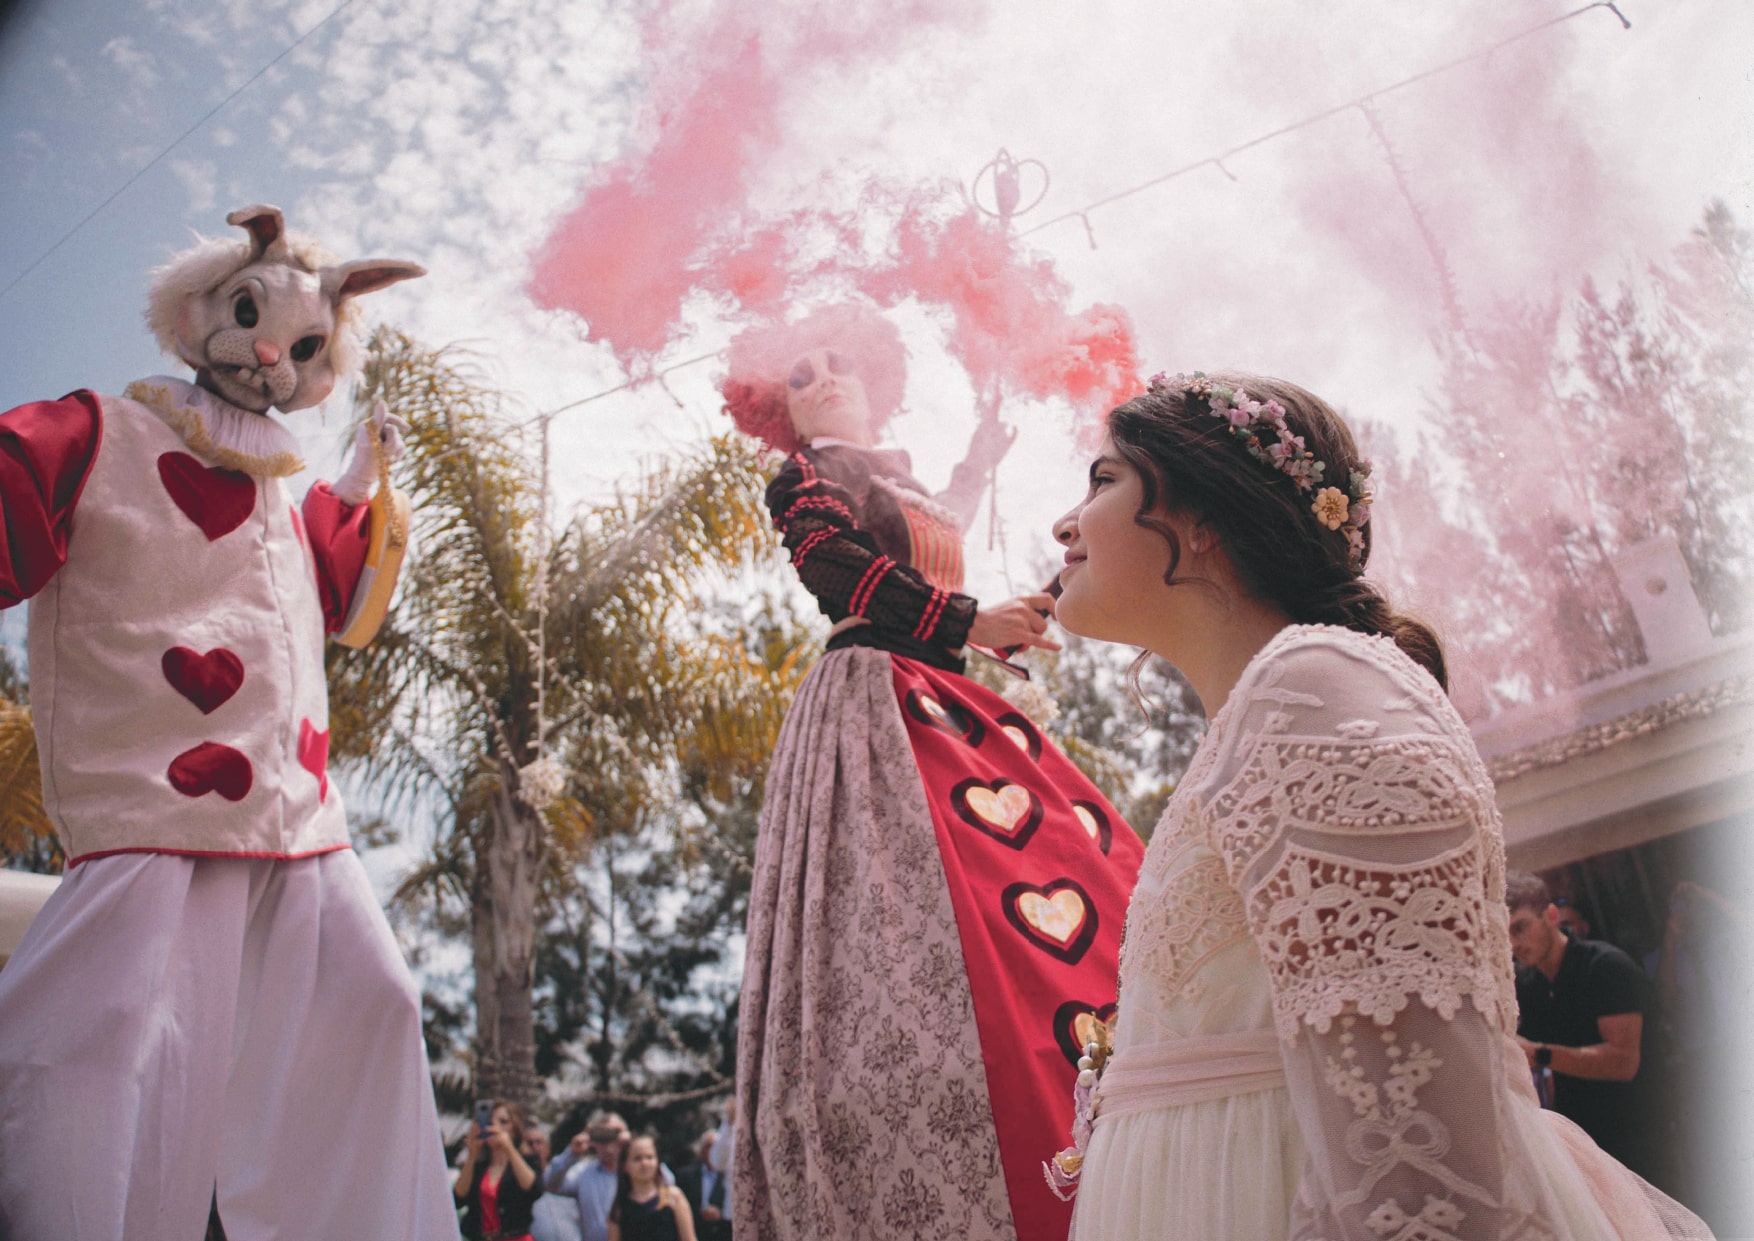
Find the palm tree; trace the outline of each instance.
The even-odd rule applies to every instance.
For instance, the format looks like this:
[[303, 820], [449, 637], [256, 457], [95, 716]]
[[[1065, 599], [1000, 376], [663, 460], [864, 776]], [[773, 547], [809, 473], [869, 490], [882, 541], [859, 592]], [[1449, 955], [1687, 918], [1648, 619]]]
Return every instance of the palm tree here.
[[504, 398], [479, 380], [456, 353], [423, 349], [400, 333], [381, 329], [373, 339], [358, 402], [381, 398], [410, 424], [402, 484], [415, 502], [415, 548], [405, 565], [399, 604], [374, 643], [360, 652], [333, 647], [330, 660], [332, 753], [378, 781], [392, 799], [438, 807], [441, 824], [432, 856], [401, 884], [400, 900], [446, 890], [469, 908], [477, 1020], [474, 1072], [478, 1094], [532, 1101], [536, 1094], [532, 1005], [536, 931], [542, 898], [609, 832], [624, 831], [669, 800], [679, 769], [736, 772], [770, 749], [799, 668], [755, 659], [736, 638], [703, 634], [693, 622], [713, 588], [774, 558], [776, 545], [760, 504], [762, 460], [752, 448], [729, 436], [647, 469], [614, 499], [582, 509], [554, 531], [546, 519], [537, 433], [508, 421]]
[[0, 647], [0, 864], [37, 873], [60, 873], [64, 860], [53, 828], [43, 805], [37, 745], [28, 700], [28, 683], [9, 652]]

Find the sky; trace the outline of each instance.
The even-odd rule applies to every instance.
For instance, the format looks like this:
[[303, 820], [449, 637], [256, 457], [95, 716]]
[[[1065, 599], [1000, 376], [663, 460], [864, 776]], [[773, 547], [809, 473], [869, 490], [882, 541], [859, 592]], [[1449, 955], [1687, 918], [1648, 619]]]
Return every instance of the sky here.
[[[551, 460], [558, 509], [607, 494], [643, 459], [723, 429], [711, 360], [636, 385], [603, 329], [531, 296], [536, 259], [558, 227], [619, 169], [638, 176], [685, 115], [722, 125], [725, 151], [688, 154], [665, 175], [742, 220], [773, 221], [803, 210], [858, 219], [883, 192], [954, 197], [1003, 148], [1046, 169], [1043, 201], [1013, 221], [1028, 255], [1063, 283], [1067, 309], [1117, 305], [1132, 319], [1142, 371], [1238, 368], [1294, 378], [1381, 435], [1428, 430], [1437, 367], [1431, 339], [1449, 316], [1552, 295], [1587, 274], [1617, 281], [1671, 251], [1715, 198], [1754, 224], [1754, 5], [1744, 0], [1620, 0], [1617, 11], [1534, 0], [1435, 3], [1133, 0], [424, 0], [0, 0], [0, 409], [86, 387], [115, 394], [135, 377], [181, 370], [159, 354], [142, 322], [148, 271], [197, 235], [224, 235], [228, 210], [266, 201], [343, 257], [412, 258], [431, 274], [370, 297], [366, 311], [432, 345], [462, 344], [525, 416], [605, 394], [554, 417]], [[1064, 402], [1011, 400], [1002, 412], [1020, 434], [969, 542], [970, 588], [987, 600], [1035, 586], [1053, 551], [1049, 523], [1082, 492], [1084, 464]], [[905, 411], [890, 427], [928, 485], [943, 485], [973, 427], [974, 387], [945, 344], [951, 325], [929, 305], [895, 312], [912, 357]], [[732, 308], [705, 295], [684, 297], [646, 371], [718, 352], [739, 324]], [[342, 396], [289, 418], [317, 472], [333, 475], [350, 412]], [[766, 58], [759, 100], [691, 95], [749, 37]], [[381, 891], [412, 855], [407, 846], [372, 866]], [[1372, 519], [1393, 524], [1399, 497], [1385, 494]], [[0, 637], [18, 644], [23, 617], [9, 614]], [[1190, 165], [1196, 170], [1106, 201]]]
[[[431, 275], [370, 297], [367, 312], [433, 345], [461, 343], [527, 415], [609, 392], [553, 420], [554, 492], [561, 508], [606, 493], [642, 459], [722, 428], [711, 360], [623, 390], [629, 359], [575, 313], [542, 305], [530, 292], [537, 257], [561, 223], [618, 169], [639, 177], [689, 115], [736, 158], [687, 153], [665, 175], [744, 221], [808, 210], [859, 219], [883, 191], [954, 196], [1003, 148], [1046, 169], [1046, 196], [1013, 222], [1029, 254], [1063, 282], [1068, 309], [1114, 304], [1131, 316], [1143, 371], [1239, 368], [1295, 378], [1367, 426], [1404, 434], [1425, 425], [1436, 369], [1431, 335], [1446, 319], [1572, 287], [1584, 273], [1617, 280], [1670, 251], [1715, 198], [1754, 224], [1754, 7], [1743, 0], [1622, 0], [1617, 9], [1525, 0], [1413, 6], [1342, 0], [1317, 6], [1268, 0], [1029, 0], [1002, 5], [966, 0], [644, 0], [343, 0], [13, 0], [0, 27], [0, 409], [85, 386], [116, 393], [133, 378], [169, 370], [140, 321], [148, 270], [198, 234], [223, 234], [228, 209], [268, 201], [344, 257], [413, 258]], [[1083, 465], [1064, 402], [1010, 400], [1003, 413], [1020, 434], [970, 544], [971, 588], [986, 598], [1033, 586], [1052, 549], [1048, 525], [1081, 492]], [[946, 346], [945, 316], [917, 304], [896, 311], [912, 356], [906, 411], [891, 426], [928, 485], [942, 485], [973, 426], [974, 387]], [[658, 351], [633, 361], [638, 374], [717, 352], [739, 324], [732, 308], [703, 294], [683, 298]], [[317, 469], [332, 474], [349, 413], [342, 398], [287, 418]], [[756, 104], [713, 68], [749, 39], [766, 71]], [[1079, 210], [1193, 164], [1196, 170], [1084, 212]], [[1376, 519], [1393, 523], [1396, 496], [1382, 496]]]

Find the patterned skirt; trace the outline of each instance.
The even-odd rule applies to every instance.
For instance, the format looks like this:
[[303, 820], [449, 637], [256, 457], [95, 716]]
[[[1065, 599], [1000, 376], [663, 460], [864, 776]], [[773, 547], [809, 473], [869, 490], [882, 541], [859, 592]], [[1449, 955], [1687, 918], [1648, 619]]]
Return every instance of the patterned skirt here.
[[1071, 1211], [1048, 1190], [1040, 1165], [1067, 1141], [1080, 1032], [1091, 1014], [1113, 1011], [1120, 930], [1143, 850], [1138, 838], [1075, 766], [1011, 705], [963, 677], [876, 650], [853, 648], [828, 653], [809, 674], [787, 718], [770, 770], [752, 887], [741, 1003], [733, 1202], [737, 1233], [744, 1239], [923, 1237], [1064, 1241]]

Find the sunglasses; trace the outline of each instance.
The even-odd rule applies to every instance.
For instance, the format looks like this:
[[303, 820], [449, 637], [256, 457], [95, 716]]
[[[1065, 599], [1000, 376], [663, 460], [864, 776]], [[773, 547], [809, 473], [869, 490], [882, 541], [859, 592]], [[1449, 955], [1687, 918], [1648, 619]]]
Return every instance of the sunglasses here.
[[[817, 380], [816, 372], [809, 358], [805, 357], [800, 359], [794, 367], [788, 379], [788, 386], [795, 390], [803, 389]], [[849, 359], [833, 350], [826, 350], [826, 361], [829, 371], [836, 375], [849, 376], [855, 373], [855, 369]]]

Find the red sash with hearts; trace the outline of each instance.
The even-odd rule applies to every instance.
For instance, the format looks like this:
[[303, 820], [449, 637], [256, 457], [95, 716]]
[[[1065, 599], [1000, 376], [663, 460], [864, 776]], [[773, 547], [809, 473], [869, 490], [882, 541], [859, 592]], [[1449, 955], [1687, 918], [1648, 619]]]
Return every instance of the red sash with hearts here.
[[931, 810], [966, 963], [1007, 1188], [1020, 1241], [1064, 1241], [1071, 1209], [1048, 1189], [1040, 1167], [1070, 1132], [1076, 1059], [1092, 1019], [1112, 1016], [1116, 990], [1119, 946], [1126, 908], [1143, 856], [1143, 843], [1081, 772], [1010, 704], [964, 677], [894, 655], [894, 683]]

